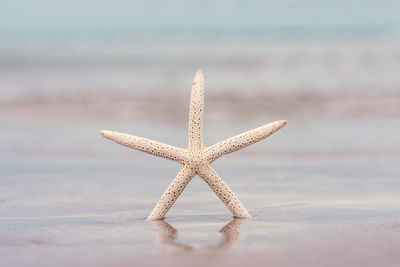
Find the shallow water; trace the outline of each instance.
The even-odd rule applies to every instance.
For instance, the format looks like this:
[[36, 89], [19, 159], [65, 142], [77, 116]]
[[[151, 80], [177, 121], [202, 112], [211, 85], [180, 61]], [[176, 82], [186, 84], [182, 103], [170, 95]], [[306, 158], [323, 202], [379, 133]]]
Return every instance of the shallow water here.
[[[179, 169], [176, 163], [154, 157], [120, 146], [102, 138], [97, 131], [101, 129], [123, 131], [184, 147], [187, 139], [185, 117], [177, 121], [163, 121], [151, 119], [152, 114], [140, 116], [133, 121], [122, 119], [95, 119], [85, 113], [77, 116], [66, 113], [60, 121], [51, 110], [39, 116], [41, 109], [21, 113], [21, 107], [15, 107], [1, 118], [0, 135], [1, 158], [0, 201], [0, 266], [125, 266], [190, 264], [194, 266], [209, 265], [214, 266], [251, 264], [257, 266], [344, 266], [397, 266], [400, 261], [398, 244], [400, 240], [400, 148], [398, 140], [400, 121], [389, 118], [336, 118], [319, 115], [309, 118], [295, 116], [287, 117], [288, 125], [271, 137], [246, 149], [223, 157], [215, 162], [214, 167], [240, 198], [254, 218], [247, 220], [235, 220], [215, 195], [198, 176], [193, 179], [169, 213], [164, 221], [150, 222], [144, 220]], [[209, 144], [277, 118], [267, 117], [262, 120], [257, 118], [239, 122], [229, 118], [221, 119], [209, 113], [206, 117], [205, 143]], [[25, 119], [23, 114], [33, 114], [34, 120]]]

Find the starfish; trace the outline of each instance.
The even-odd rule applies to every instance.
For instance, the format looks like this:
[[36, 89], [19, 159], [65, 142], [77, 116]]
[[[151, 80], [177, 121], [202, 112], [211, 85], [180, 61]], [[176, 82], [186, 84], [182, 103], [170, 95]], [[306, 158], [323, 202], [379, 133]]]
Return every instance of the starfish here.
[[204, 101], [204, 79], [202, 71], [198, 70], [193, 81], [190, 99], [189, 130], [189, 142], [188, 147], [184, 149], [162, 143], [152, 140], [118, 132], [108, 131], [100, 131], [102, 136], [122, 145], [144, 152], [178, 162], [183, 166], [175, 178], [166, 190], [146, 220], [157, 220], [162, 219], [178, 198], [186, 186], [197, 173], [211, 188], [232, 213], [235, 218], [249, 218], [251, 217], [247, 210], [239, 199], [212, 167], [212, 163], [217, 159], [223, 155], [231, 153], [255, 143], [267, 137], [280, 129], [286, 125], [286, 120], [276, 121], [243, 133], [227, 139], [206, 148], [203, 143], [203, 123]]

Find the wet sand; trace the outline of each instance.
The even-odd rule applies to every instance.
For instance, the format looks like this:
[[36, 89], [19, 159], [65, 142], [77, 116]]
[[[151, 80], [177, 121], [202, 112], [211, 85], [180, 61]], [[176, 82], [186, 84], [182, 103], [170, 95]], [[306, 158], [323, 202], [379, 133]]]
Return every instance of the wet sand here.
[[139, 107], [134, 104], [111, 115], [95, 116], [98, 104], [53, 106], [24, 104], [1, 107], [0, 123], [0, 173], [0, 266], [171, 266], [182, 265], [205, 266], [398, 266], [400, 262], [400, 197], [400, 146], [398, 139], [400, 132], [400, 121], [389, 113], [361, 113], [354, 117], [344, 111], [332, 114], [328, 111], [284, 112], [281, 117], [260, 107], [256, 113], [262, 112], [265, 116], [249, 116], [247, 120], [219, 114], [229, 114], [232, 106], [216, 105], [206, 102], [205, 143], [209, 144], [273, 120], [288, 119], [288, 125], [273, 136], [244, 150], [222, 157], [213, 166], [237, 194], [253, 216], [251, 220], [233, 220], [229, 212], [199, 177], [193, 179], [164, 221], [154, 222], [144, 221], [153, 206], [179, 169], [177, 164], [123, 147], [103, 139], [97, 132], [102, 129], [117, 130], [151, 138], [178, 146], [187, 146], [186, 106], [171, 119], [158, 110], [136, 113]]

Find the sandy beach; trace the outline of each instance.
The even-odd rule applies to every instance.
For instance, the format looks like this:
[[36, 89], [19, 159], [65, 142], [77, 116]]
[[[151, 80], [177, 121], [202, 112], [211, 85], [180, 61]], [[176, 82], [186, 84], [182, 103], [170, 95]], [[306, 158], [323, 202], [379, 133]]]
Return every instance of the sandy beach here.
[[[99, 105], [86, 103], [82, 109], [81, 104], [49, 105], [19, 105], [3, 107], [1, 114], [1, 171], [0, 262], [2, 266], [173, 266], [177, 264], [199, 266], [239, 266], [250, 263], [255, 266], [375, 266], [379, 263], [388, 266], [396, 266], [400, 259], [399, 243], [400, 201], [398, 196], [400, 147], [398, 141], [400, 125], [397, 119], [371, 114], [366, 117], [319, 114], [312, 117], [285, 113], [288, 124], [286, 128], [255, 146], [224, 157], [215, 163], [215, 168], [237, 193], [253, 215], [252, 219], [234, 222], [230, 213], [199, 177], [195, 177], [163, 222], [157, 223], [144, 221], [154, 204], [179, 169], [177, 164], [106, 142], [98, 135], [98, 130], [105, 128], [120, 130], [183, 147], [187, 139], [186, 115], [183, 111], [175, 121], [161, 115], [164, 111], [155, 110], [138, 114], [134, 103], [125, 111], [109, 117], [93, 116]], [[214, 99], [206, 108], [206, 143], [210, 144], [268, 121], [278, 119], [276, 115], [256, 116], [246, 120], [222, 115], [234, 110], [229, 106], [224, 108]], [[230, 223], [237, 226], [226, 232], [220, 230]], [[213, 116], [212, 112], [223, 114]]]

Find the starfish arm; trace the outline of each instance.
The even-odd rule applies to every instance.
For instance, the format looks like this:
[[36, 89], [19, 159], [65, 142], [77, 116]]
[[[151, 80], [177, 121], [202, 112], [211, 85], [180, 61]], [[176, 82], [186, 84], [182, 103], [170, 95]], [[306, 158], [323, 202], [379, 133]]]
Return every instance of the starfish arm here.
[[240, 134], [222, 141], [205, 149], [205, 157], [211, 162], [215, 160], [225, 154], [228, 154], [248, 146], [253, 144], [269, 136], [277, 131], [286, 125], [286, 120], [276, 121]]
[[149, 139], [135, 136], [123, 133], [116, 132], [110, 131], [101, 131], [101, 135], [106, 138], [111, 140], [117, 143], [140, 151], [153, 155], [161, 157], [178, 162], [182, 164], [187, 161], [187, 155], [186, 150], [176, 147], [162, 143]]
[[193, 169], [191, 169], [188, 165], [184, 165], [180, 171], [166, 190], [146, 220], [157, 220], [162, 219], [175, 202], [189, 182], [193, 177], [195, 173]]
[[198, 70], [193, 81], [192, 86], [190, 101], [189, 127], [189, 150], [194, 151], [200, 151], [203, 147], [203, 122], [204, 100], [204, 79], [202, 71]]
[[249, 218], [251, 217], [247, 210], [234, 193], [223, 180], [215, 171], [211, 166], [202, 166], [198, 172], [199, 176], [203, 178], [205, 181], [217, 195], [221, 200], [233, 214], [237, 218]]

